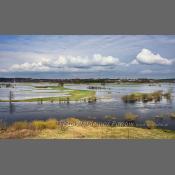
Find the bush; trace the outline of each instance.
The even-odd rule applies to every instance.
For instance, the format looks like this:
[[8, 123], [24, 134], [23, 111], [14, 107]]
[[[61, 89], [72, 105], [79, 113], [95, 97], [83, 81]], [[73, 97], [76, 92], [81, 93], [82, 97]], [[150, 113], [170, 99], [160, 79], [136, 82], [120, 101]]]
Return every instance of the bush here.
[[152, 129], [156, 128], [156, 123], [152, 120], [146, 120], [145, 122], [146, 126], [148, 129]]
[[165, 93], [164, 95], [162, 91], [155, 91], [157, 92], [148, 93], [144, 93], [138, 92], [132, 93], [128, 95], [123, 96], [122, 99], [125, 103], [133, 103], [137, 101], [147, 102], [155, 100], [156, 102], [161, 100], [163, 96], [167, 98], [168, 99], [172, 98], [171, 97], [171, 93]]
[[50, 129], [56, 129], [58, 126], [58, 121], [55, 119], [49, 119], [45, 121], [39, 120], [35, 120], [31, 122], [23, 121], [21, 121], [15, 122], [8, 127], [12, 130], [18, 130], [27, 129], [34, 130], [32, 129], [38, 130], [47, 129], [45, 128]]
[[126, 113], [124, 117], [126, 121], [131, 122], [135, 121], [138, 117], [138, 116], [132, 113]]
[[32, 122], [32, 126], [34, 129], [41, 130], [46, 128], [46, 122], [44, 121], [38, 120], [36, 120]]
[[72, 117], [67, 119], [66, 120], [66, 121], [68, 124], [75, 125], [79, 123], [81, 121], [79, 119]]
[[175, 119], [175, 112], [172, 112], [170, 115], [171, 120], [172, 119]]
[[19, 122], [15, 122], [11, 125], [11, 129], [18, 130], [24, 129], [28, 129], [30, 126], [30, 124], [26, 121], [17, 121]]
[[48, 129], [56, 129], [58, 126], [58, 121], [55, 119], [47, 119], [49, 120], [45, 121], [45, 127]]

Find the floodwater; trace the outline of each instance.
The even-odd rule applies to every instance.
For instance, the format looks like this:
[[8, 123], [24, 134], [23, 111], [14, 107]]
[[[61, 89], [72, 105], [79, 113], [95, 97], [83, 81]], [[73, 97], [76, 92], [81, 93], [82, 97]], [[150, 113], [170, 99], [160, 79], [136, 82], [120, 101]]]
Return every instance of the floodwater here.
[[[166, 128], [175, 130], [175, 121], [169, 117], [170, 112], [175, 112], [175, 88], [174, 83], [148, 84], [118, 84], [112, 83], [114, 84], [107, 84], [103, 86], [99, 84], [92, 84], [95, 86], [102, 87], [102, 89], [95, 90], [98, 99], [96, 103], [74, 102], [69, 104], [65, 103], [60, 104], [58, 103], [51, 103], [47, 102], [42, 104], [38, 104], [37, 102], [18, 102], [10, 104], [6, 102], [0, 102], [0, 120], [8, 122], [19, 120], [26, 120], [43, 119], [52, 118], [63, 119], [69, 117], [76, 117], [82, 119], [86, 119], [102, 121], [108, 120], [105, 116], [109, 115], [115, 117], [117, 121], [123, 121], [123, 115], [128, 112], [131, 112], [139, 116], [137, 122], [142, 124], [145, 120], [152, 119], [157, 115], [163, 116], [163, 119], [158, 119], [157, 123], [160, 123], [160, 127], [164, 127]], [[48, 85], [48, 84], [30, 83], [17, 83], [16, 88], [0, 88], [0, 99], [8, 99], [10, 89], [12, 91], [13, 91], [15, 99], [23, 99], [43, 97], [59, 96], [63, 96], [67, 95], [67, 91], [61, 91], [50, 89], [36, 89], [35, 86]], [[132, 103], [124, 103], [121, 98], [124, 94], [125, 95], [129, 94], [133, 92], [152, 92], [162, 90], [165, 92], [171, 91], [172, 95], [172, 100], [163, 99], [159, 102], [150, 102], [144, 103], [140, 102]], [[87, 84], [68, 84], [63, 87], [74, 89], [87, 89], [89, 85]], [[51, 87], [53, 84], [49, 84]]]

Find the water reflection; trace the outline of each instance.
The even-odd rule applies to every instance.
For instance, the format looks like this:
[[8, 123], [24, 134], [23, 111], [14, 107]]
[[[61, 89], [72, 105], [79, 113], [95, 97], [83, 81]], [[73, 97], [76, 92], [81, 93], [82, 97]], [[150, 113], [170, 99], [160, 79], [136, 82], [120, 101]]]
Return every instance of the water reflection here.
[[15, 104], [13, 103], [9, 103], [9, 113], [12, 114], [15, 112]]
[[[167, 114], [171, 112], [175, 112], [175, 98], [174, 100], [175, 92], [175, 88], [174, 84], [170, 84], [162, 83], [162, 86], [150, 86], [147, 84], [122, 85], [110, 84], [105, 85], [107, 89], [99, 89], [95, 90], [98, 99], [95, 103], [91, 103], [81, 101], [81, 102], [72, 103], [69, 98], [64, 102], [61, 101], [59, 102], [52, 101], [48, 102], [41, 101], [30, 103], [14, 103], [0, 102], [0, 119], [13, 120], [23, 120], [42, 119], [46, 119], [52, 117], [59, 119], [64, 118], [71, 117], [75, 117], [84, 119], [107, 120], [103, 118], [107, 115], [110, 115], [116, 117], [116, 120], [121, 121], [124, 114], [128, 112], [131, 112], [139, 116], [138, 122], [149, 119], [153, 119], [155, 116], [160, 114]], [[128, 103], [124, 103], [121, 99], [122, 96], [134, 92], [152, 92], [160, 90], [167, 92], [171, 87], [172, 97], [170, 100], [162, 99], [161, 101], [155, 102], [154, 101], [145, 103], [137, 102], [132, 104]], [[19, 98], [28, 97], [29, 93], [32, 92], [32, 85], [22, 83], [24, 84], [18, 84], [13, 91], [15, 90], [15, 99]], [[71, 84], [69, 85], [65, 85], [66, 88], [77, 89], [86, 89], [90, 85], [82, 84]], [[8, 98], [9, 94], [9, 89], [0, 88], [0, 99]], [[175, 120], [170, 120], [168, 116], [165, 115], [163, 121], [168, 122], [169, 126], [170, 127], [175, 129]], [[55, 92], [45, 92], [41, 91], [42, 95], [55, 95]], [[162, 122], [161, 120], [156, 118], [157, 122]], [[28, 93], [23, 93], [26, 89]], [[34, 95], [31, 93], [30, 97]]]

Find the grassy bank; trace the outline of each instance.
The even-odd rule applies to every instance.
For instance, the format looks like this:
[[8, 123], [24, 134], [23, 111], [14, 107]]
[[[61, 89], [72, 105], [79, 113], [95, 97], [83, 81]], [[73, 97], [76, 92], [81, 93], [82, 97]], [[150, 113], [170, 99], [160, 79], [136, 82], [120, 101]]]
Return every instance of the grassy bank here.
[[[97, 123], [92, 121], [81, 121], [75, 118], [67, 118], [63, 123], [54, 119], [50, 119], [45, 121], [37, 120], [30, 122], [22, 121], [24, 122], [16, 122], [7, 127], [2, 127], [0, 131], [0, 139], [21, 138], [44, 139], [175, 139], [175, 131], [159, 129], [157, 129], [154, 127], [143, 128], [131, 127], [126, 127], [113, 126], [102, 124]], [[149, 126], [152, 125], [150, 122]]]
[[132, 103], [138, 101], [146, 102], [151, 101], [160, 101], [163, 97], [169, 100], [171, 99], [171, 94], [170, 92], [164, 93], [161, 91], [155, 91], [157, 92], [148, 93], [144, 93], [138, 92], [132, 93], [128, 95], [123, 96], [122, 99], [125, 103]]

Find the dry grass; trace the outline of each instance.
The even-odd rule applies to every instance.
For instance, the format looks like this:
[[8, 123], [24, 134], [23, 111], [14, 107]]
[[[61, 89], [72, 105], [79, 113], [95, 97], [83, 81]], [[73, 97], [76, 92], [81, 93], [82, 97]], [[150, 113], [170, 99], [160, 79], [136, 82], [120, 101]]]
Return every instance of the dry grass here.
[[55, 119], [49, 119], [45, 121], [40, 120], [36, 120], [32, 122], [32, 127], [37, 130], [48, 129], [56, 129], [58, 126], [58, 121]]
[[17, 121], [19, 122], [14, 122], [10, 127], [11, 130], [16, 130], [29, 129], [30, 127], [30, 123], [29, 123], [26, 121]]
[[[46, 139], [175, 139], [175, 131], [159, 129], [155, 129], [155, 122], [150, 120], [146, 121], [147, 127], [151, 129], [144, 128], [130, 127], [123, 127], [103, 125], [98, 125], [98, 123], [95, 124], [97, 125], [91, 125], [94, 123], [87, 125], [73, 125], [78, 122], [80, 122], [80, 120], [72, 117], [73, 118], [65, 119], [70, 122], [68, 123], [64, 123], [64, 125], [62, 125], [55, 119], [51, 119], [44, 121], [38, 120], [31, 122], [17, 122], [13, 123], [10, 127], [5, 130], [1, 130], [0, 133], [0, 138], [6, 139], [17, 138], [23, 138]], [[131, 114], [126, 114], [128, 115], [130, 120], [136, 117], [135, 115], [130, 113]], [[72, 125], [69, 124], [71, 123]]]
[[25, 129], [15, 130], [8, 129], [5, 131], [1, 131], [0, 134], [0, 139], [18, 139], [29, 138], [33, 138], [37, 136], [38, 132], [34, 130], [29, 129]]
[[146, 120], [145, 122], [146, 126], [148, 129], [152, 129], [156, 128], [156, 123], [152, 120]]
[[175, 132], [173, 131], [157, 129], [147, 129], [132, 127], [115, 127], [105, 126], [95, 127], [89, 126], [85, 127], [77, 126], [71, 126], [64, 132], [63, 132], [59, 130], [51, 130], [45, 129], [47, 130], [42, 130], [36, 137], [36, 138], [41, 139], [175, 139]]
[[124, 117], [126, 121], [130, 122], [134, 122], [138, 117], [139, 116], [132, 113], [126, 113]]
[[71, 118], [67, 118], [66, 121], [67, 124], [70, 125], [76, 125], [80, 123], [80, 120], [76, 118], [72, 117]]

